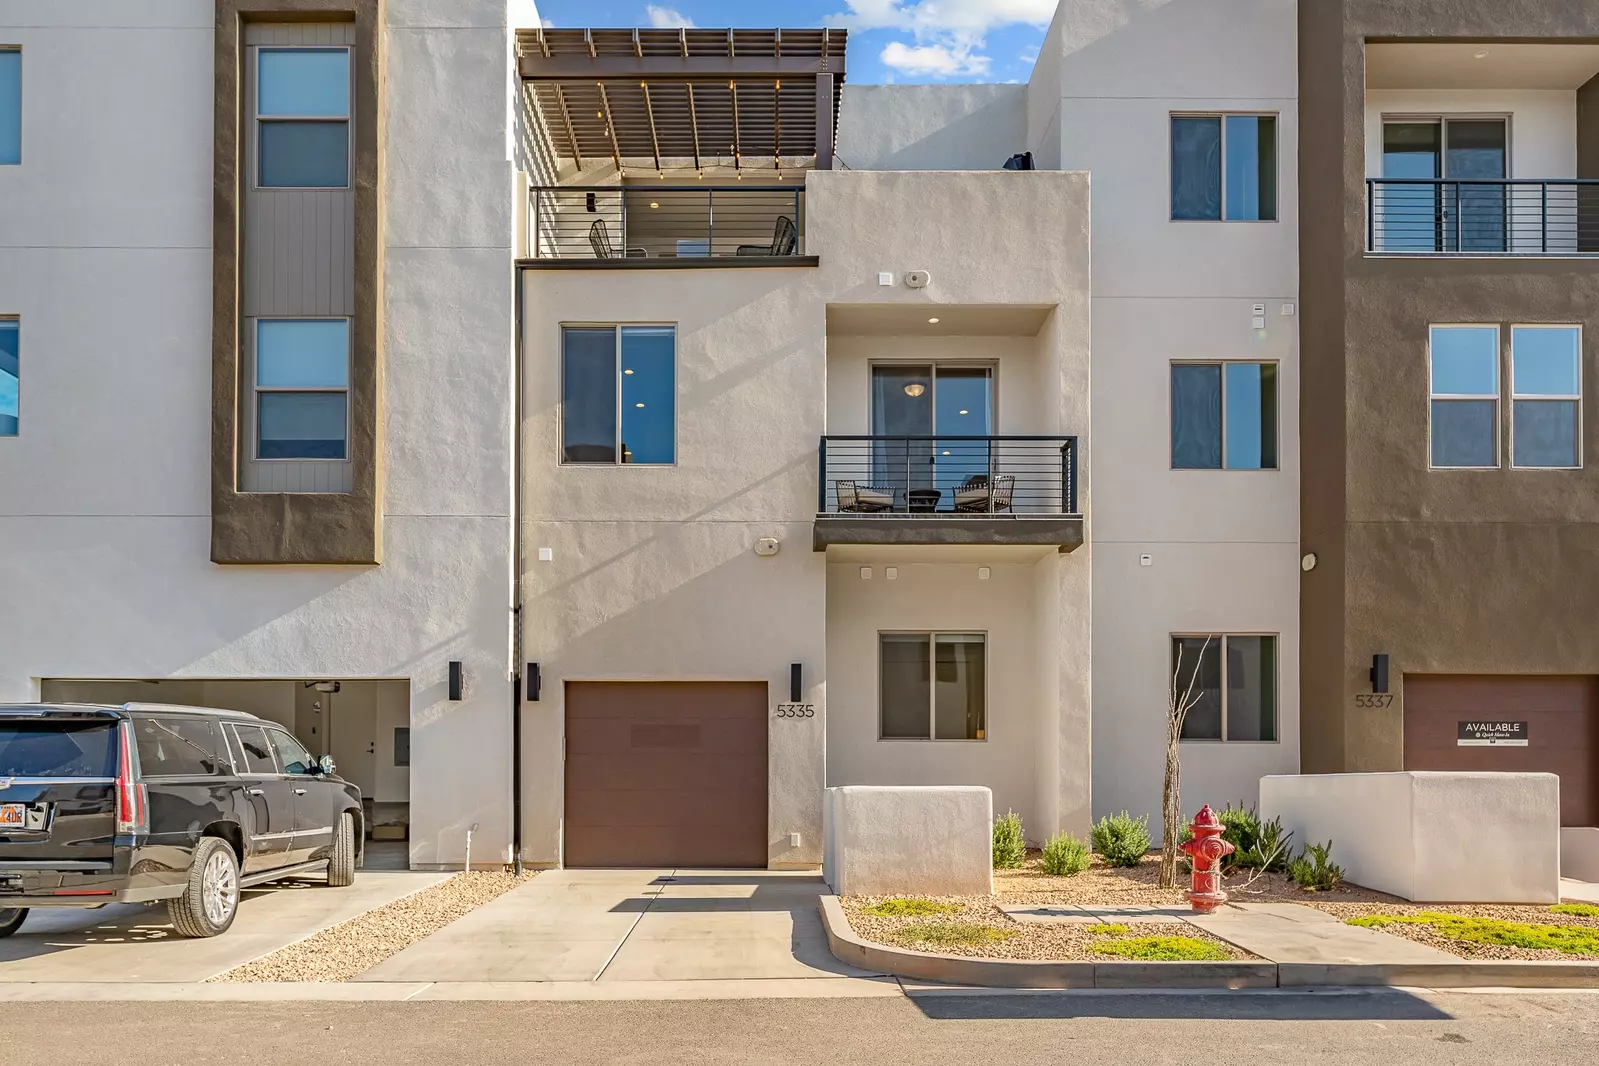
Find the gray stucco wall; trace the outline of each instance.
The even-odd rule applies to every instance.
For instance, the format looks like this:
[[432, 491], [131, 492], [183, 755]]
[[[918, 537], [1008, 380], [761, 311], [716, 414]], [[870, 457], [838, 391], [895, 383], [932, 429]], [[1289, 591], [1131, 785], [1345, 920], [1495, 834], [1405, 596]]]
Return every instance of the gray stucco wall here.
[[1026, 85], [972, 84], [964, 85], [845, 85], [836, 152], [840, 161], [852, 170], [998, 170], [1009, 156], [1027, 149], [1027, 89]]

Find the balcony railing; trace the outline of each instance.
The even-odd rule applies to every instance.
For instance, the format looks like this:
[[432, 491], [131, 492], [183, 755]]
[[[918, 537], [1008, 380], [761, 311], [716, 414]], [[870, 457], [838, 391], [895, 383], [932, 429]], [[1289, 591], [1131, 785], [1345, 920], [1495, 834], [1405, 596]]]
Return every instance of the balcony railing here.
[[820, 439], [819, 515], [846, 515], [852, 518], [980, 518], [1077, 515], [1077, 437], [1004, 436], [833, 436]]
[[803, 185], [689, 186], [662, 185], [534, 187], [529, 193], [529, 248], [532, 259], [703, 260], [709, 258], [782, 258], [804, 255]]
[[1393, 254], [1520, 255], [1599, 255], [1599, 179], [1527, 179], [1491, 180], [1389, 179], [1368, 179], [1367, 248], [1369, 252]]

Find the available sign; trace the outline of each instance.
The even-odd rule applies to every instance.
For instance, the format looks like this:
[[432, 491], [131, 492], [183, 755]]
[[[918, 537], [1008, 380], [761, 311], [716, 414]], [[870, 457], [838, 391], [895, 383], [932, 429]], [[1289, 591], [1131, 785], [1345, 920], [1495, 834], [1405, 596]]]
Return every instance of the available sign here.
[[1457, 733], [1457, 746], [1511, 746], [1528, 747], [1528, 723], [1524, 721], [1459, 721]]

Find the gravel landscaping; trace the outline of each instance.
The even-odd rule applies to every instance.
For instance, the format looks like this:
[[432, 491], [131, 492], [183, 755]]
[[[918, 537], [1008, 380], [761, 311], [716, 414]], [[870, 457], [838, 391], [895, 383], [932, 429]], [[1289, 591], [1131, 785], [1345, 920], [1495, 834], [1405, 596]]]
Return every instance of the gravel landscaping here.
[[375, 909], [211, 979], [220, 982], [333, 982], [350, 980], [393, 955], [532, 878], [537, 872], [529, 871], [519, 877], [509, 872], [474, 872], [457, 874], [448, 880]]
[[[1022, 868], [994, 871], [996, 901], [1006, 904], [1065, 904], [1123, 906], [1186, 906], [1187, 870], [1182, 868], [1182, 889], [1161, 889], [1158, 883], [1159, 855], [1148, 855], [1139, 865], [1125, 868], [1109, 866], [1096, 854], [1088, 871], [1073, 876], [1059, 877], [1042, 873], [1038, 852], [1030, 852]], [[1241, 870], [1225, 879], [1224, 886], [1233, 902], [1288, 902], [1315, 905], [1322, 901], [1357, 903], [1399, 903], [1396, 897], [1346, 884], [1325, 893], [1304, 890], [1283, 874]]]
[[[1504, 922], [1583, 929], [1599, 936], [1599, 916], [1555, 912], [1547, 906], [1418, 904], [1414, 903], [1356, 904], [1312, 900], [1308, 904], [1344, 920], [1389, 917], [1413, 917], [1424, 914], [1440, 914], [1456, 918], [1497, 920]], [[1371, 925], [1386, 934], [1407, 938], [1464, 958], [1492, 960], [1571, 961], [1599, 958], [1599, 951], [1577, 952], [1535, 948], [1499, 943], [1484, 943], [1449, 935], [1436, 924], [1396, 923]]]

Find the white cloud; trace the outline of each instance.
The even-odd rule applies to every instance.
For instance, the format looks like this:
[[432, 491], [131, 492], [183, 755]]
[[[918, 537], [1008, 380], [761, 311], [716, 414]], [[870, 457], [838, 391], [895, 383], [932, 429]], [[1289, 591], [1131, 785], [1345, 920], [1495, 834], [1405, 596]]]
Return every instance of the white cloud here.
[[646, 6], [646, 14], [652, 27], [661, 28], [694, 28], [693, 21], [676, 10], [671, 8], [651, 4]]
[[939, 77], [966, 75], [982, 76], [988, 72], [990, 63], [989, 57], [974, 54], [971, 46], [957, 43], [949, 45], [938, 44], [910, 45], [897, 41], [888, 43], [879, 57], [886, 66], [906, 74]]

